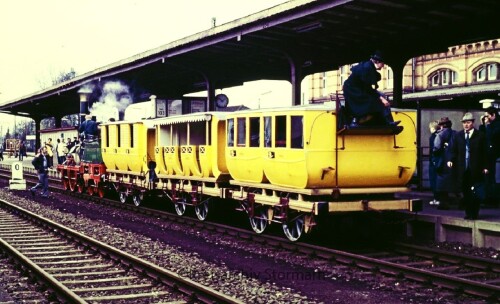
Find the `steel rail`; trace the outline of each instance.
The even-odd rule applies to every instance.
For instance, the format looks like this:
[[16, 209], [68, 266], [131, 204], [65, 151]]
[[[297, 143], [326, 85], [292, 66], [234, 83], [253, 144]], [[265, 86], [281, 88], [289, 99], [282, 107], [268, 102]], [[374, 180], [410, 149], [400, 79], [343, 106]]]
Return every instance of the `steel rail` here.
[[[424, 270], [361, 255], [333, 249], [300, 242], [291, 243], [283, 238], [268, 235], [256, 234], [252, 231], [237, 228], [207, 221], [202, 222], [196, 219], [187, 217], [181, 217], [175, 214], [121, 203], [107, 199], [97, 199], [101, 202], [105, 202], [116, 207], [165, 219], [175, 222], [227, 234], [244, 239], [285, 249], [341, 263], [392, 275], [396, 275], [420, 282], [428, 283], [454, 290], [460, 290], [469, 294], [495, 300], [500, 300], [500, 286], [478, 282], [445, 274]], [[438, 256], [441, 261], [451, 262], [459, 260], [462, 264], [482, 269], [497, 269], [500, 265], [497, 261], [468, 256], [459, 255], [448, 252], [433, 250], [428, 248], [424, 250], [429, 257], [435, 258]], [[97, 200], [93, 196], [91, 200]], [[415, 250], [419, 246], [413, 246]], [[481, 262], [483, 266], [478, 267]], [[422, 246], [422, 255], [424, 251]]]
[[[0, 205], [4, 208], [9, 210], [44, 227], [57, 230], [60, 234], [64, 235], [74, 241], [100, 252], [108, 257], [136, 270], [190, 297], [190, 299], [205, 303], [225, 303], [238, 304], [243, 302], [239, 300], [203, 285], [174, 272], [158, 266], [113, 247], [82, 234], [74, 230], [39, 216], [29, 211], [14, 205], [4, 200], [0, 200]], [[58, 292], [70, 294], [68, 290], [61, 287], [54, 283], [54, 289]], [[71, 299], [71, 303], [86, 303], [76, 299]]]

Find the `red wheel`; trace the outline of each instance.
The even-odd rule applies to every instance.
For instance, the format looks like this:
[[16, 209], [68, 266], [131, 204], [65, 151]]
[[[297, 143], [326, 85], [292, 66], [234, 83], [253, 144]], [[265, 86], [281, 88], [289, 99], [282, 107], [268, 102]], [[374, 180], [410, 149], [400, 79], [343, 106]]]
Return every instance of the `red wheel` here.
[[69, 189], [69, 181], [66, 179], [65, 179], [62, 181], [63, 185], [63, 189], [66, 191], [70, 190]]
[[87, 193], [91, 196], [95, 193], [95, 187], [93, 185], [89, 185], [87, 189]]
[[79, 182], [77, 182], [77, 192], [79, 193], [83, 193], [85, 191], [85, 187], [83, 183], [83, 181]]
[[106, 190], [101, 186], [98, 186], [96, 190], [98, 195], [100, 198], [104, 198], [106, 194]]
[[77, 189], [77, 184], [76, 180], [72, 179], [71, 179], [67, 182], [69, 182], [69, 185], [70, 191], [75, 192]]

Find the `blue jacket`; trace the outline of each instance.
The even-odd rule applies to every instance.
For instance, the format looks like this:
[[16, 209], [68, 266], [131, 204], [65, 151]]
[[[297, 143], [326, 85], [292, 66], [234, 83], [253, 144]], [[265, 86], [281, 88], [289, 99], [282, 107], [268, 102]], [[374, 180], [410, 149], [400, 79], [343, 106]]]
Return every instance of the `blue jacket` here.
[[95, 121], [91, 120], [86, 120], [80, 125], [79, 129], [79, 133], [82, 134], [82, 132], [85, 137], [88, 135], [97, 136], [97, 124]]

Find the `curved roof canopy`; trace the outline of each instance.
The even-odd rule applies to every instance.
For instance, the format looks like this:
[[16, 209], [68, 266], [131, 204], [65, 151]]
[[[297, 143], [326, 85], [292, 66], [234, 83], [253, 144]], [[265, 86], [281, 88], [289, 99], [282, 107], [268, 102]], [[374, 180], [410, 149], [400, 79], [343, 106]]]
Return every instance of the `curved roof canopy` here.
[[239, 85], [243, 82], [262, 79], [291, 80], [293, 75], [299, 80], [309, 74], [337, 69], [341, 65], [366, 59], [374, 49], [383, 49], [388, 64], [405, 62], [412, 57], [435, 52], [446, 51], [449, 46], [496, 38], [500, 37], [500, 28], [497, 21], [500, 4], [499, 0], [321, 0], [297, 0], [282, 4], [260, 12], [159, 47], [84, 74], [66, 82], [3, 104], [0, 110], [15, 114], [41, 118], [54, 116], [58, 117], [79, 112], [78, 90], [85, 84], [98, 84], [109, 79], [120, 79], [133, 88], [135, 96], [145, 100], [152, 94], [174, 98], [189, 93], [206, 90], [209, 83], [211, 90]]

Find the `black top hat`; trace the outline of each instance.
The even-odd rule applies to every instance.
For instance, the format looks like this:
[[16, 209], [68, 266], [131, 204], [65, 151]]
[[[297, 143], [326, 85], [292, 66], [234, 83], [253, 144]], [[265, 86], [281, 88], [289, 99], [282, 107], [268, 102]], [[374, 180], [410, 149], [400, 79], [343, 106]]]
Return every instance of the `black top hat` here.
[[381, 62], [385, 62], [383, 53], [379, 50], [376, 50], [370, 57], [370, 58]]
[[451, 123], [451, 122], [448, 117], [442, 117], [439, 121], [439, 125], [444, 125], [446, 124]]

